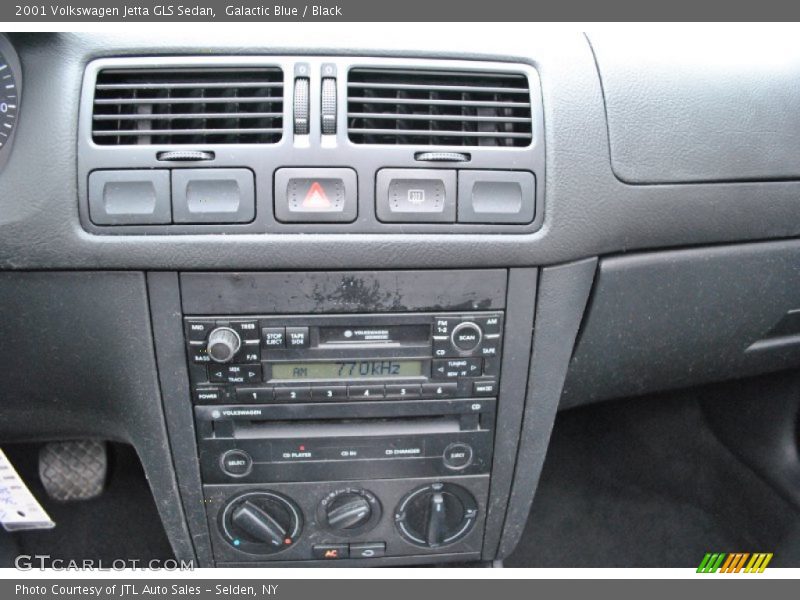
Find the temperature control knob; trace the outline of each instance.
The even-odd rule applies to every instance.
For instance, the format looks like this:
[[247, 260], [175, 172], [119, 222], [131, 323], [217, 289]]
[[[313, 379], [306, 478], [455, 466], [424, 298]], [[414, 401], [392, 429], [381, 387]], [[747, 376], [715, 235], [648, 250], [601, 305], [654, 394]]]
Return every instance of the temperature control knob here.
[[400, 534], [408, 541], [416, 545], [431, 548], [435, 548], [452, 544], [464, 538], [471, 530], [477, 518], [478, 512], [477, 503], [471, 493], [461, 486], [448, 483], [435, 483], [417, 488], [406, 495], [396, 509], [395, 522]]
[[228, 327], [217, 327], [209, 335], [207, 343], [207, 352], [212, 361], [219, 363], [226, 363], [232, 360], [241, 347], [241, 339], [238, 333], [234, 330]]
[[223, 510], [220, 517], [220, 527], [224, 538], [237, 549], [253, 554], [272, 554], [288, 548], [296, 542], [302, 530], [303, 522], [301, 510], [288, 498], [274, 492], [263, 491], [249, 493], [236, 497], [230, 501]]
[[334, 491], [325, 496], [320, 503], [318, 510], [318, 518], [321, 523], [340, 534], [346, 536], [362, 534], [372, 529], [380, 519], [381, 513], [381, 506], [377, 497], [370, 491], [358, 488], [342, 488]]

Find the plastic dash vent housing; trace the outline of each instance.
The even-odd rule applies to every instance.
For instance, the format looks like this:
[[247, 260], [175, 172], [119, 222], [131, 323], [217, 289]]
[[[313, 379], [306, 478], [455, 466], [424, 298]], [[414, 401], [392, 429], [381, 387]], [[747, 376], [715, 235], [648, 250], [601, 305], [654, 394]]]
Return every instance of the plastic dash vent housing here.
[[283, 133], [283, 75], [281, 69], [274, 67], [243, 67], [232, 68], [152, 68], [104, 69], [97, 74], [92, 111], [92, 139], [97, 145], [220, 144], [272, 144], [280, 141]]
[[525, 147], [532, 143], [531, 95], [527, 75], [517, 73], [391, 68], [353, 68], [348, 73], [348, 134], [351, 141], [358, 144], [389, 144], [459, 146]]

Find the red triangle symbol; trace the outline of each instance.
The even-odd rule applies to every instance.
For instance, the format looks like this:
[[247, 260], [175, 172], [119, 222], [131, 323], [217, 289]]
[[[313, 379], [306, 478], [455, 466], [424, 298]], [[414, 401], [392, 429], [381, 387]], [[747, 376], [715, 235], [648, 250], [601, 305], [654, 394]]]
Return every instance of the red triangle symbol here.
[[331, 203], [326, 194], [323, 188], [316, 180], [309, 189], [303, 202], [303, 206], [306, 208], [314, 208], [319, 209], [331, 207]]

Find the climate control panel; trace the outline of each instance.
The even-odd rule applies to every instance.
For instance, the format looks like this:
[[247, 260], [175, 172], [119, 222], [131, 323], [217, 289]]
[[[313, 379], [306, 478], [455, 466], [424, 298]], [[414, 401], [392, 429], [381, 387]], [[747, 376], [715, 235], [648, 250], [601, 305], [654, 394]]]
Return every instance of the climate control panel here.
[[336, 483], [291, 483], [256, 486], [205, 486], [215, 554], [220, 566], [288, 561], [323, 561], [358, 560], [357, 564], [368, 564], [369, 559], [437, 555], [457, 556], [464, 560], [477, 559], [481, 548], [489, 477], [481, 476], [433, 479], [360, 480]]

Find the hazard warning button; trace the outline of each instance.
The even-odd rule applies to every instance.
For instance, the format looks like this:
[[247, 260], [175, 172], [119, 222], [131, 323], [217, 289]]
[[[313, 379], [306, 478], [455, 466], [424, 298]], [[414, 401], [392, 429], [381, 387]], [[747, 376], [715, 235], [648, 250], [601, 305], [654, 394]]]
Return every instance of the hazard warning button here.
[[275, 172], [275, 216], [278, 221], [290, 223], [310, 223], [353, 222], [357, 215], [357, 178], [355, 170], [343, 168], [281, 168]]

